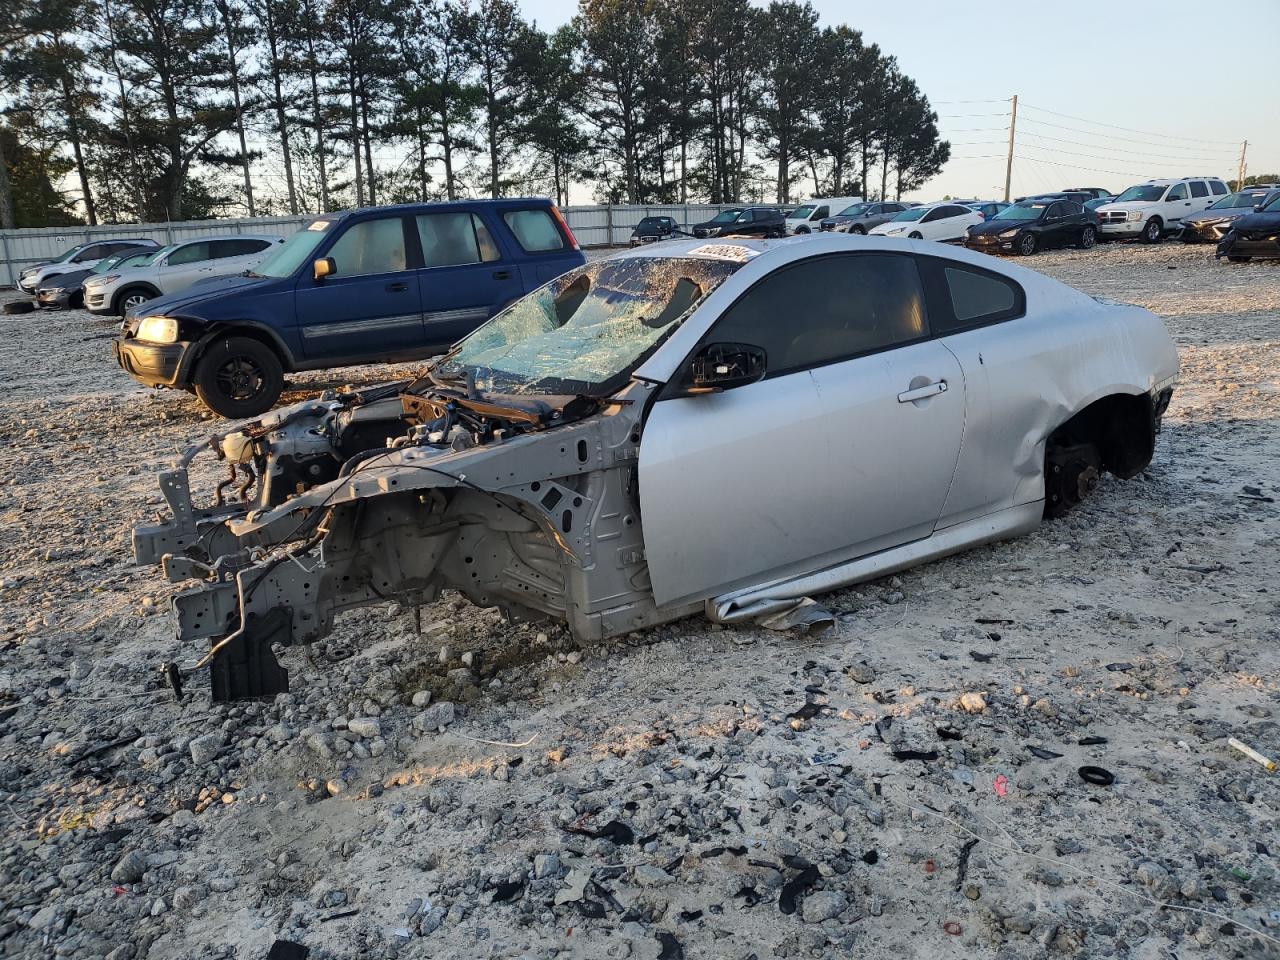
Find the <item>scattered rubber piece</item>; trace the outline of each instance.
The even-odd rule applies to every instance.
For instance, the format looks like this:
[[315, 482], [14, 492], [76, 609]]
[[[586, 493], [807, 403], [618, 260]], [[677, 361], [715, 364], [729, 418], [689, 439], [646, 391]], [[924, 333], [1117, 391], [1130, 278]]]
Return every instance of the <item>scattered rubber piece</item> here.
[[32, 312], [35, 306], [33, 301], [18, 300], [4, 303], [2, 308], [4, 314], [11, 315], [24, 314]]
[[1041, 747], [1035, 746], [1028, 746], [1027, 749], [1031, 754], [1040, 759], [1047, 760], [1061, 758], [1063, 755]]
[[1108, 786], [1114, 783], [1115, 779], [1114, 774], [1104, 768], [1093, 766], [1081, 766], [1078, 771], [1081, 778], [1086, 782], [1094, 785], [1103, 786]]
[[1078, 745], [1083, 746], [1089, 746], [1106, 744], [1108, 741], [1106, 737], [1092, 736], [1088, 736], [1078, 740]]

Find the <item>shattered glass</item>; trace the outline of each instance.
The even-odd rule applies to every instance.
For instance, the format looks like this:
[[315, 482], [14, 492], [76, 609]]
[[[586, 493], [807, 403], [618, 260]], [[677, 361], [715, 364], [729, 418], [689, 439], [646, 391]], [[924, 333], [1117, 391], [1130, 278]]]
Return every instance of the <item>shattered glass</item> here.
[[605, 395], [611, 391], [717, 287], [741, 265], [724, 259], [640, 257], [595, 262], [565, 274], [516, 303], [470, 336], [431, 370], [438, 379], [461, 379], [470, 373], [478, 389], [501, 393]]

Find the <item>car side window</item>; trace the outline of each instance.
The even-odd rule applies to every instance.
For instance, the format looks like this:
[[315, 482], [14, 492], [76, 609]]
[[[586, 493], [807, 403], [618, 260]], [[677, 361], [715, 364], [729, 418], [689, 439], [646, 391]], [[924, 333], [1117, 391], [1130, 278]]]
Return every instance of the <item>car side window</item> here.
[[1180, 183], [1173, 186], [1168, 193], [1166, 197], [1166, 201], [1173, 201], [1186, 200], [1188, 196], [1186, 183]]
[[830, 216], [830, 212], [829, 207], [824, 205], [817, 208], [810, 219], [815, 220], [819, 220]]
[[1191, 196], [1194, 198], [1202, 198], [1208, 196], [1208, 190], [1204, 182], [1200, 181], [1192, 181], [1190, 184]]
[[[808, 369], [920, 339], [928, 335], [921, 282], [913, 258], [904, 254], [831, 254], [787, 266], [760, 281], [728, 309], [707, 334], [706, 342], [739, 342], [761, 347], [766, 351], [768, 377]], [[783, 323], [779, 318], [795, 318]]]
[[1225, 183], [1218, 181], [1209, 181], [1209, 187], [1212, 193], [1219, 196], [1226, 195], [1228, 191]]
[[935, 209], [928, 211], [923, 217], [920, 222], [922, 223], [926, 223], [934, 221], [940, 218], [942, 214], [941, 212], [943, 208], [935, 208]]
[[80, 263], [87, 262], [99, 259], [104, 255], [102, 252], [106, 246], [102, 244], [93, 244], [83, 249], [72, 258], [71, 262], [76, 263]]
[[167, 265], [172, 266], [185, 265], [211, 259], [210, 244], [207, 240], [184, 245], [175, 250], [168, 256]]
[[485, 262], [500, 259], [500, 255], [486, 226], [480, 218], [470, 212], [450, 212], [419, 215], [415, 218], [423, 255], [424, 267], [450, 266]]
[[1066, 211], [1064, 203], [1060, 201], [1056, 201], [1050, 205], [1045, 215], [1046, 220], [1056, 219], [1064, 216]]
[[222, 259], [250, 255], [260, 252], [268, 246], [270, 242], [258, 239], [245, 238], [211, 241], [213, 259]]
[[337, 277], [345, 277], [371, 275], [403, 271], [407, 269], [406, 249], [403, 222], [399, 216], [360, 221], [350, 225], [328, 251], [327, 256], [335, 261]]
[[520, 246], [526, 252], [546, 252], [564, 249], [566, 245], [565, 240], [549, 212], [543, 209], [507, 211], [503, 215], [504, 221], [511, 230]]
[[929, 257], [922, 260], [921, 266], [929, 289], [930, 323], [935, 334], [941, 336], [1021, 316], [1025, 313], [1025, 293], [1017, 283], [999, 274], [982, 268], [939, 258]]

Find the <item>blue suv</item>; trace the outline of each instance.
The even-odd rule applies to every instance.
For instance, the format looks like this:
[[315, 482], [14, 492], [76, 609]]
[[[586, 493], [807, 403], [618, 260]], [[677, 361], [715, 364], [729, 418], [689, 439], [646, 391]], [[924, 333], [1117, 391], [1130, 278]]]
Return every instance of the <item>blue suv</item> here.
[[145, 386], [192, 389], [205, 405], [228, 419], [257, 416], [274, 406], [284, 386], [284, 373], [360, 364], [420, 359], [441, 353], [518, 298], [586, 260], [559, 210], [547, 199], [506, 199], [406, 205], [364, 209], [316, 217], [245, 274], [202, 282], [178, 294], [150, 300], [127, 315], [112, 349], [120, 366]]

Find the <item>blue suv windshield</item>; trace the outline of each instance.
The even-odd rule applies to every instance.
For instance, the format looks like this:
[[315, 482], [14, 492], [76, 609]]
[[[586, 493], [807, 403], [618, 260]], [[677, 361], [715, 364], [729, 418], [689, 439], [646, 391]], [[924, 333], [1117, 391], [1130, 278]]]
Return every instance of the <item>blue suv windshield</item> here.
[[478, 388], [498, 393], [607, 395], [718, 286], [740, 267], [739, 263], [719, 259], [645, 257], [598, 261], [573, 270], [521, 299], [466, 338], [430, 371], [437, 378], [458, 380], [470, 374]]
[[308, 260], [310, 256], [325, 238], [334, 221], [328, 220], [316, 220], [286, 239], [283, 244], [279, 245], [258, 264], [251, 269], [253, 273], [261, 277], [281, 278], [293, 275], [302, 264]]

